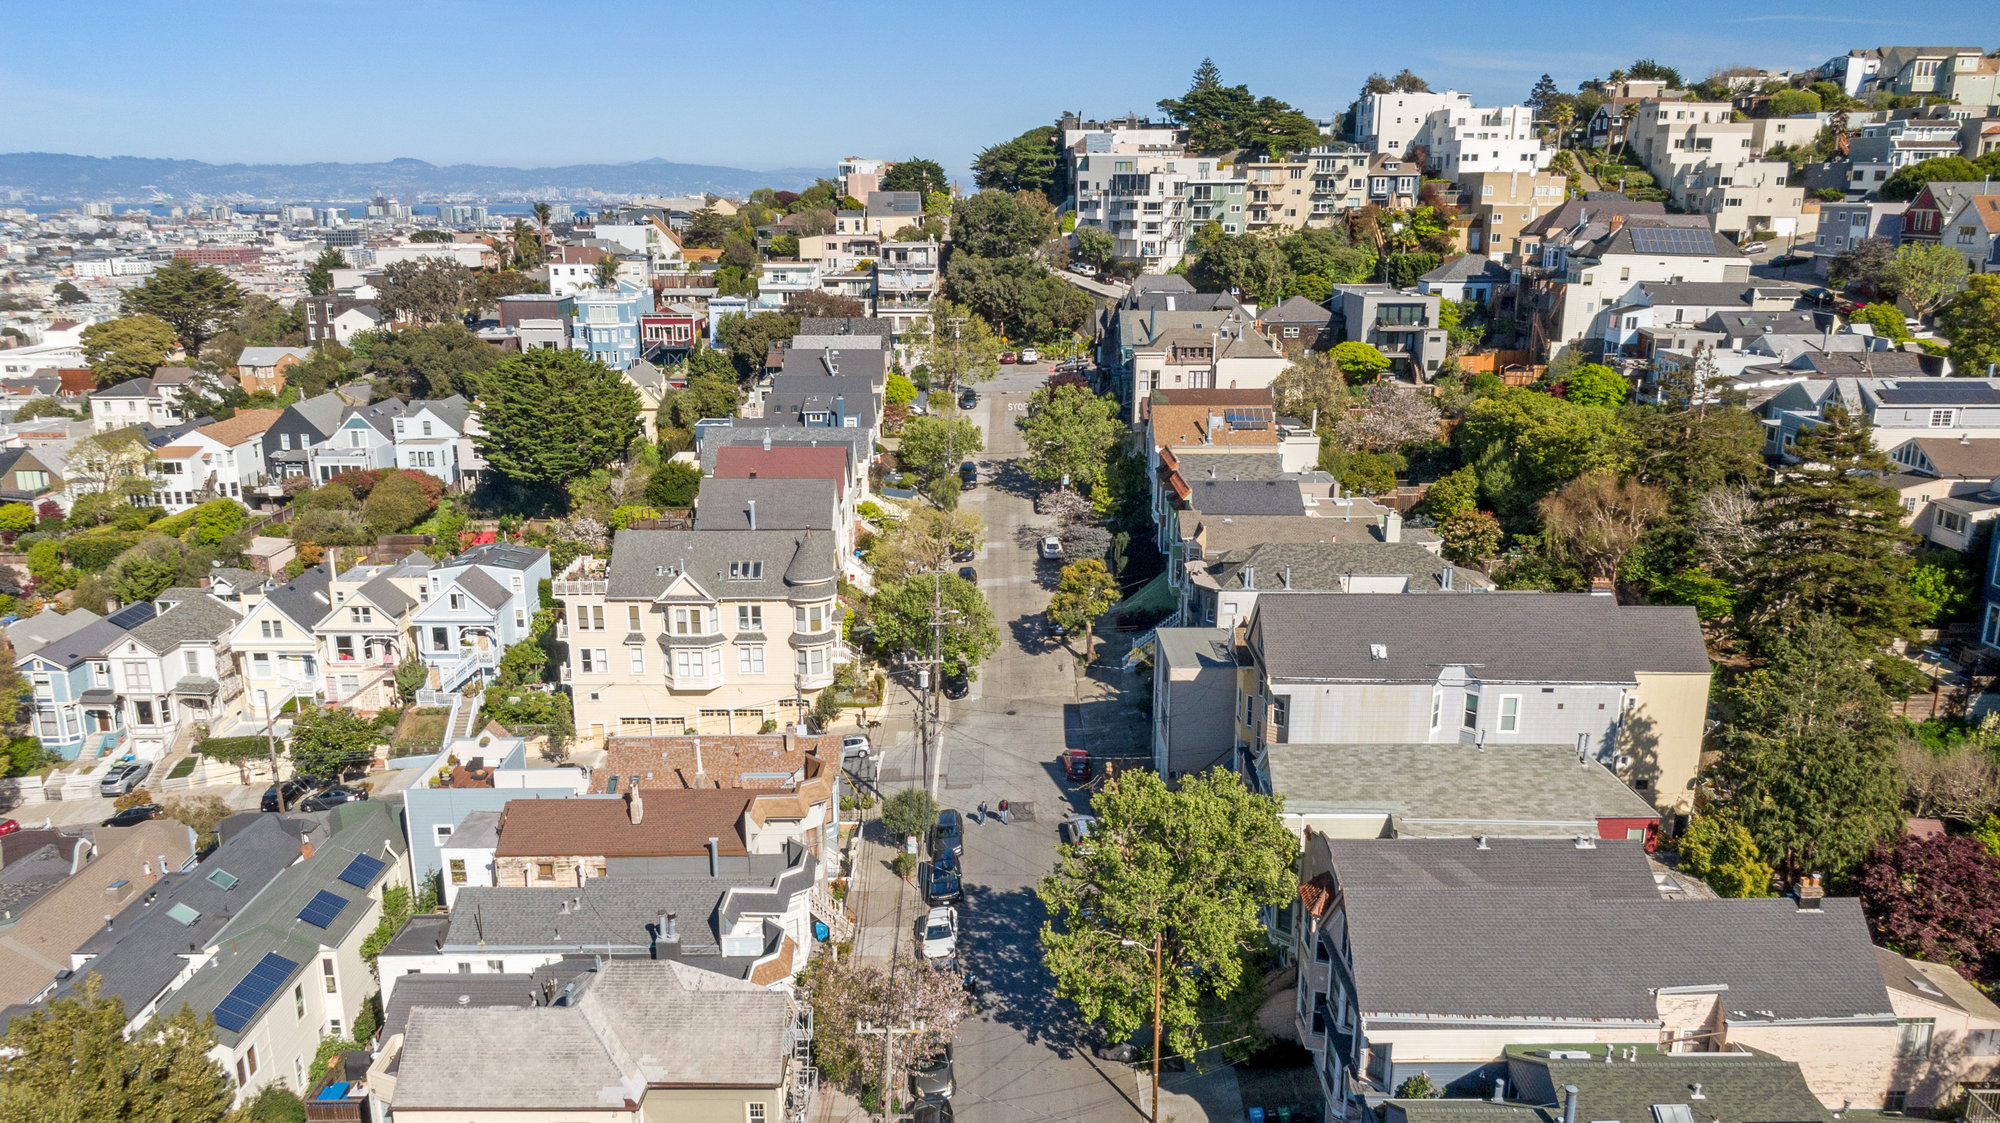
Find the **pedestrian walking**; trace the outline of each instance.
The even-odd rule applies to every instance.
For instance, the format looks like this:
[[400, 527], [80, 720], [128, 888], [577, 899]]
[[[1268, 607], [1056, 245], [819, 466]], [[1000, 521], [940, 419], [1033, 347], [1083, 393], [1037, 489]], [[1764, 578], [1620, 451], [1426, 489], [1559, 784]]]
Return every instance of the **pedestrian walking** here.
[[982, 800], [978, 805], [977, 810], [977, 820], [980, 825], [983, 825], [988, 812], [988, 805], [986, 801]]
[[1010, 824], [1010, 818], [1009, 801], [1003, 798], [999, 803], [997, 812], [1001, 822], [1005, 825]]

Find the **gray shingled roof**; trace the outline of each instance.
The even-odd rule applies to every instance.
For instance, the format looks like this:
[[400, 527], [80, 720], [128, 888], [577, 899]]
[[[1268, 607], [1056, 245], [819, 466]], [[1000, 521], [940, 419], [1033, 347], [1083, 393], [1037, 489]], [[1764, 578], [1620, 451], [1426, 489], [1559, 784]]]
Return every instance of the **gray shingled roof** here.
[[[1446, 665], [1476, 665], [1472, 671], [1481, 681], [1632, 683], [1637, 672], [1708, 673], [1710, 666], [1695, 611], [1687, 606], [1624, 606], [1611, 597], [1552, 593], [1500, 593], [1463, 597], [1359, 596], [1349, 594], [1273, 592], [1260, 596], [1250, 635], [1272, 678], [1281, 681], [1369, 681], [1434, 682]], [[1385, 647], [1385, 657], [1375, 658], [1371, 645]]]
[[1464, 592], [1491, 587], [1491, 582], [1475, 570], [1457, 567], [1419, 544], [1407, 543], [1368, 542], [1324, 543], [1270, 542], [1208, 555], [1197, 564], [1224, 589], [1241, 588], [1244, 567], [1251, 568], [1255, 587], [1262, 590], [1338, 591], [1344, 575], [1406, 575], [1411, 578], [1409, 592], [1440, 592], [1440, 575], [1448, 568], [1454, 569], [1454, 591]]
[[749, 503], [754, 502], [758, 530], [832, 530], [838, 489], [833, 481], [820, 479], [769, 479], [713, 477], [702, 480], [696, 503], [696, 529], [701, 530], [749, 530]]
[[6, 626], [6, 632], [18, 658], [32, 653], [39, 648], [58, 639], [74, 634], [93, 623], [100, 621], [102, 617], [86, 609], [77, 608], [65, 613], [49, 610], [13, 622]]
[[337, 430], [347, 405], [338, 393], [329, 392], [298, 402], [286, 408], [305, 421], [323, 439]]
[[1186, 508], [1208, 515], [1304, 515], [1306, 510], [1302, 493], [1296, 481], [1276, 480], [1237, 480], [1196, 478], [1188, 481], [1191, 493], [1186, 502]]
[[496, 609], [509, 601], [510, 593], [479, 568], [470, 568], [455, 578], [453, 583], [488, 609]]
[[1579, 833], [1595, 835], [1599, 818], [1652, 819], [1659, 813], [1595, 759], [1579, 764], [1574, 745], [1495, 744], [1484, 747], [1448, 744], [1273, 745], [1266, 751], [1273, 793], [1283, 797], [1287, 814], [1386, 814], [1394, 817], [1400, 836], [1489, 834], [1536, 837], [1572, 837]]
[[269, 587], [265, 594], [266, 602], [307, 633], [330, 611], [329, 580], [325, 565], [316, 565], [302, 572], [300, 576], [285, 584]]
[[[1512, 1045], [1506, 1050], [1508, 1103], [1497, 1104], [1481, 1099], [1392, 1099], [1385, 1102], [1388, 1123], [1555, 1123], [1563, 1117], [1563, 1087], [1577, 1087], [1578, 1118], [1626, 1123], [1657, 1123], [1656, 1105], [1686, 1105], [1692, 1118], [1737, 1123], [1830, 1123], [1835, 1118], [1814, 1095], [1797, 1063], [1759, 1052], [1661, 1054], [1653, 1045], [1639, 1046], [1635, 1057], [1605, 1062], [1606, 1049], [1629, 1049], [1629, 1045]], [[1589, 1059], [1553, 1059], [1548, 1052], [1589, 1053]]]
[[1860, 907], [1854, 899], [1828, 898], [1818, 910], [1802, 910], [1789, 898], [1734, 900], [1660, 900], [1641, 843], [1605, 841], [1587, 849], [1559, 840], [1491, 839], [1483, 852], [1472, 839], [1328, 839], [1336, 880], [1344, 895], [1359, 1005], [1370, 1018], [1445, 1016], [1657, 1021], [1657, 988], [1723, 986], [1723, 1016], [1735, 1022], [1795, 1019], [1894, 1019]]
[[[677, 573], [684, 572], [713, 598], [781, 599], [802, 584], [832, 583], [838, 571], [837, 547], [831, 534], [786, 530], [702, 530], [682, 531], [626, 529], [615, 536], [608, 577], [608, 596], [612, 599], [656, 599], [670, 587]], [[731, 562], [762, 562], [761, 577], [731, 579], [728, 575]]]
[[227, 635], [241, 619], [239, 612], [227, 604], [204, 593], [180, 601], [153, 619], [133, 629], [130, 637], [157, 654], [166, 652], [179, 645], [214, 641]]
[[349, 602], [356, 598], [364, 599], [394, 618], [401, 618], [417, 602], [391, 581], [390, 575], [386, 573], [371, 580], [357, 589], [349, 598]]

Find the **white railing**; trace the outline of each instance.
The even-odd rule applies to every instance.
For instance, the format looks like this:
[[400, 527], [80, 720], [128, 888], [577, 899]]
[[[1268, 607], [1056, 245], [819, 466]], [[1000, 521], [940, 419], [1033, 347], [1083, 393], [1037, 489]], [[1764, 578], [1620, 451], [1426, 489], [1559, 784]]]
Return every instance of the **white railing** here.
[[490, 648], [483, 650], [474, 650], [457, 661], [441, 669], [439, 685], [442, 690], [452, 691], [461, 686], [481, 670], [497, 666], [498, 657], [496, 650]]
[[558, 598], [576, 596], [602, 596], [608, 593], [608, 579], [581, 579], [557, 580], [552, 582], [551, 596]]
[[451, 707], [460, 695], [454, 691], [422, 689], [417, 691], [415, 703], [419, 708], [446, 708]]

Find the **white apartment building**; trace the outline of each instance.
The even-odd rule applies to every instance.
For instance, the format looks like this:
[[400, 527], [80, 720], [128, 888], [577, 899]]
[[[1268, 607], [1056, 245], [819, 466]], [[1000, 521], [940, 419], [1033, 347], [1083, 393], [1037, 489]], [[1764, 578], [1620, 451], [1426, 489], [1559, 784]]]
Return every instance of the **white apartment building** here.
[[1804, 189], [1787, 183], [1788, 165], [1758, 158], [1756, 123], [1735, 119], [1732, 106], [1724, 102], [1689, 102], [1646, 99], [1631, 126], [1631, 148], [1658, 183], [1685, 210], [1710, 216], [1711, 226], [1718, 232], [1740, 237], [1753, 231], [1771, 231], [1781, 236], [1799, 234], [1804, 205]]
[[[1180, 263], [1190, 231], [1186, 220], [1188, 178], [1198, 164], [1177, 146], [1153, 150], [1129, 143], [1072, 155], [1073, 187], [1078, 226], [1093, 226], [1112, 235], [1116, 259], [1139, 262], [1146, 272], [1163, 272]], [[1093, 134], [1085, 139], [1093, 145], [1101, 134]]]
[[1473, 110], [1470, 94], [1448, 90], [1439, 93], [1425, 92], [1395, 92], [1368, 95], [1362, 98], [1357, 109], [1355, 133], [1361, 144], [1371, 152], [1401, 156], [1406, 154], [1433, 115], [1469, 115]]
[[1533, 108], [1521, 104], [1485, 109], [1473, 107], [1468, 103], [1431, 113], [1419, 128], [1414, 143], [1428, 148], [1430, 166], [1451, 179], [1465, 173], [1532, 171], [1546, 168], [1555, 150], [1536, 135]]

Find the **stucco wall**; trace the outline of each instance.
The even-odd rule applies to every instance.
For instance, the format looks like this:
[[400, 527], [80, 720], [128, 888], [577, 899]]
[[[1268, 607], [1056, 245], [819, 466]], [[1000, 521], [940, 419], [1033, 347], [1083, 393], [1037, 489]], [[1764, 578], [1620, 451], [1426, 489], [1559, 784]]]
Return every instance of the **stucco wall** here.
[[1641, 672], [1635, 676], [1639, 684], [1624, 721], [1619, 752], [1633, 756], [1633, 765], [1622, 776], [1642, 796], [1663, 809], [1686, 810], [1692, 806], [1692, 786], [1698, 766], [1707, 711], [1710, 677], [1705, 674], [1668, 674]]

